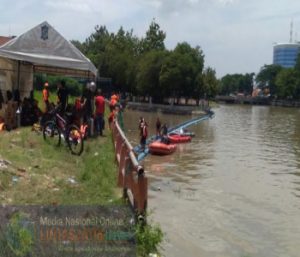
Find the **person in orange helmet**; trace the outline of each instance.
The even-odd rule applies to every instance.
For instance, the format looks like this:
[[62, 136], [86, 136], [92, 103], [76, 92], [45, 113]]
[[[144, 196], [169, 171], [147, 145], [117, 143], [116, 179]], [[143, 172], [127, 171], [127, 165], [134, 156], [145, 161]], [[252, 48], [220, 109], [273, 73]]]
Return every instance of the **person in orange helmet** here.
[[113, 95], [111, 97], [109, 105], [110, 109], [110, 111], [113, 111], [118, 101], [118, 97], [117, 96], [114, 92]]

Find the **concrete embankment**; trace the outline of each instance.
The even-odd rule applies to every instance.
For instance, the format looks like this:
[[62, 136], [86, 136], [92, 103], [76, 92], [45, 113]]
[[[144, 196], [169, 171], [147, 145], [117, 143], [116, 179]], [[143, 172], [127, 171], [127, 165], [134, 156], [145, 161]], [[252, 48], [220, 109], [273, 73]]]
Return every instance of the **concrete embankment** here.
[[273, 100], [275, 101], [271, 101], [271, 105], [274, 106], [292, 107], [296, 107], [299, 108], [300, 106], [300, 101], [296, 101], [284, 100]]
[[197, 114], [197, 115], [205, 113], [201, 107], [199, 106], [184, 106], [172, 105], [152, 104], [146, 103], [128, 102], [127, 104], [127, 108], [132, 110], [136, 110], [148, 112], [159, 112], [171, 114], [186, 115]]
[[282, 107], [295, 107], [299, 108], [300, 106], [300, 101], [290, 100], [272, 100], [268, 98], [256, 97], [255, 98], [249, 97], [242, 97], [222, 96], [217, 96], [215, 99], [216, 102], [220, 103], [239, 104], [261, 105], [281, 106]]

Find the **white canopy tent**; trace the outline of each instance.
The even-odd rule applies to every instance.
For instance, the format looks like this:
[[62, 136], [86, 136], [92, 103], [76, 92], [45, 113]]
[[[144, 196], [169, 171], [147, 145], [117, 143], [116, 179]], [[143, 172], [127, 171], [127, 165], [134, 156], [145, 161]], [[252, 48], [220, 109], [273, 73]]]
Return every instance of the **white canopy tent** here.
[[61, 74], [82, 77], [92, 78], [97, 76], [97, 70], [90, 60], [81, 53], [78, 49], [55, 30], [49, 23], [45, 21], [27, 32], [11, 40], [2, 46], [0, 48], [0, 57], [6, 58], [32, 64], [34, 68], [34, 71], [55, 74]]

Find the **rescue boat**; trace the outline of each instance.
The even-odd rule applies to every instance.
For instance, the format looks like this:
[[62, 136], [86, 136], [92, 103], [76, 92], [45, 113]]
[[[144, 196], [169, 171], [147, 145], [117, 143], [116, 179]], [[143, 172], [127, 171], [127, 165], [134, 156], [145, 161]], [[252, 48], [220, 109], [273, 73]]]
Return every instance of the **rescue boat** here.
[[159, 141], [155, 141], [151, 143], [150, 143], [148, 147], [151, 154], [158, 155], [167, 155], [173, 153], [176, 149], [176, 145], [174, 144], [166, 144]]
[[194, 132], [186, 131], [182, 132], [178, 131], [173, 131], [175, 132], [172, 132], [168, 135], [174, 136], [172, 135], [186, 136], [195, 137], [195, 133]]
[[191, 140], [191, 136], [187, 136], [175, 135], [168, 135], [168, 140], [169, 138], [170, 143], [181, 143], [190, 142]]

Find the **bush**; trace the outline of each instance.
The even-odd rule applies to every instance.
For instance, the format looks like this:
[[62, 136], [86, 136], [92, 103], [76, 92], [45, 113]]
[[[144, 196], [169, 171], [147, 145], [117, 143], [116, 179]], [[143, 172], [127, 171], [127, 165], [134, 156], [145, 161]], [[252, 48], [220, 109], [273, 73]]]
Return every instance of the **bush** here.
[[137, 224], [136, 226], [136, 230], [137, 250], [138, 256], [144, 257], [149, 256], [150, 253], [155, 253], [159, 254], [158, 246], [162, 241], [163, 237], [163, 233], [159, 225], [155, 225], [153, 226], [149, 224], [144, 225], [142, 224]]

